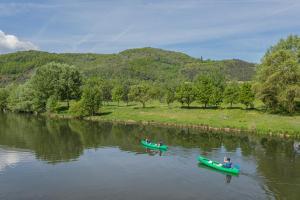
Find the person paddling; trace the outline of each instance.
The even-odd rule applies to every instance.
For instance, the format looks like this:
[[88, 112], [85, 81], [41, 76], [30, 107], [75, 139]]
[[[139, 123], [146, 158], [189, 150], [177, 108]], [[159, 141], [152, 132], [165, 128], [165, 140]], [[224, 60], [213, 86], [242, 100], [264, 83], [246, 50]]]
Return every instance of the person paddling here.
[[147, 143], [151, 143], [151, 141], [147, 138], [145, 140]]
[[158, 144], [159, 147], [163, 145], [163, 142], [161, 140]]
[[224, 162], [223, 167], [228, 168], [232, 168], [232, 163], [230, 158], [224, 157]]

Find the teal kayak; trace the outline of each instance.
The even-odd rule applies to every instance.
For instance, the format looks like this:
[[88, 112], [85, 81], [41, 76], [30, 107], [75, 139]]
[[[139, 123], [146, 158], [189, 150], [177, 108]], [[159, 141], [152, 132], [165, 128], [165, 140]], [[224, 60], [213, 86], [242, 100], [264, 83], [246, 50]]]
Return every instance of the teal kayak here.
[[239, 174], [239, 169], [234, 167], [232, 168], [227, 168], [222, 165], [224, 164], [214, 161], [213, 161], [201, 156], [199, 156], [198, 159], [199, 162], [205, 165], [210, 167], [227, 173], [238, 174]]
[[168, 146], [164, 145], [159, 146], [158, 144], [154, 143], [149, 143], [144, 140], [142, 140], [141, 143], [145, 146], [151, 148], [163, 150], [167, 150], [168, 148]]

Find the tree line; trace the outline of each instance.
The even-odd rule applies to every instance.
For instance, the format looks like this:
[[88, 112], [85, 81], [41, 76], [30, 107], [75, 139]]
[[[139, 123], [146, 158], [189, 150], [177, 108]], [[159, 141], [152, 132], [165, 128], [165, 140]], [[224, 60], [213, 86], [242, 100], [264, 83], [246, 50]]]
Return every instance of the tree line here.
[[71, 113], [78, 116], [89, 116], [97, 114], [101, 106], [112, 101], [117, 102], [124, 102], [128, 105], [130, 101], [139, 102], [143, 108], [151, 100], [156, 100], [169, 105], [177, 100], [184, 107], [190, 108], [190, 106], [194, 101], [202, 104], [204, 109], [210, 107], [219, 107], [221, 103], [226, 103], [230, 107], [238, 103], [242, 104], [247, 108], [253, 108], [255, 99], [262, 101], [266, 110], [271, 112], [290, 113], [294, 113], [299, 110], [300, 86], [300, 38], [297, 36], [289, 36], [286, 40], [280, 40], [278, 44], [270, 48], [262, 59], [262, 63], [258, 66], [256, 78], [250, 82], [239, 82], [226, 79], [222, 71], [215, 69], [209, 70], [202, 73], [193, 81], [183, 81], [179, 83], [129, 80], [114, 80], [103, 79], [99, 77], [85, 77], [74, 67], [70, 65], [52, 62], [38, 68], [33, 76], [26, 83], [18, 85], [10, 85], [4, 88], [0, 88], [0, 110], [10, 110], [16, 112], [33, 112], [37, 113], [48, 112], [58, 112], [61, 106], [59, 106], [61, 102], [66, 102], [66, 110]]
[[98, 114], [101, 105], [112, 101], [119, 102], [121, 101], [127, 104], [132, 101], [141, 103], [142, 107], [146, 107], [146, 104], [151, 100], [158, 100], [162, 103], [164, 102], [169, 105], [175, 101], [179, 102], [184, 106], [190, 107], [190, 104], [195, 101], [203, 104], [205, 108], [209, 106], [219, 106], [223, 101], [231, 105], [235, 103], [242, 103], [247, 107], [253, 106], [254, 94], [252, 91], [250, 83], [246, 83], [240, 84], [236, 82], [227, 83], [224, 76], [218, 71], [213, 71], [203, 74], [194, 82], [184, 82], [176, 86], [171, 84], [171, 86], [153, 82], [117, 82], [105, 80], [98, 77], [91, 77], [86, 79], [81, 75], [77, 69], [70, 65], [51, 62], [39, 68], [29, 81], [21, 85], [11, 85], [0, 90], [0, 108], [3, 110], [9, 110], [19, 112], [34, 112], [38, 113], [45, 112], [57, 112], [59, 102], [66, 102], [67, 108], [69, 112], [79, 116], [85, 116]]

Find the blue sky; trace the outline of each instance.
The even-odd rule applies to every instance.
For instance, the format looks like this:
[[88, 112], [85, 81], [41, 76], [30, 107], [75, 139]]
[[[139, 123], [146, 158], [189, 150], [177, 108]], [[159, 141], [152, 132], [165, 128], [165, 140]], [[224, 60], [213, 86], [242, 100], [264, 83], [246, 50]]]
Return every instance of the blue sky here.
[[192, 56], [214, 59], [226, 59], [237, 58], [258, 63], [269, 46], [274, 44], [281, 38], [286, 37], [290, 34], [300, 34], [300, 0], [102, 0], [47, 0], [43, 1], [33, 0], [0, 0], [0, 54], [20, 50], [35, 49], [53, 52], [79, 52], [116, 53], [128, 48], [153, 47], [184, 52]]

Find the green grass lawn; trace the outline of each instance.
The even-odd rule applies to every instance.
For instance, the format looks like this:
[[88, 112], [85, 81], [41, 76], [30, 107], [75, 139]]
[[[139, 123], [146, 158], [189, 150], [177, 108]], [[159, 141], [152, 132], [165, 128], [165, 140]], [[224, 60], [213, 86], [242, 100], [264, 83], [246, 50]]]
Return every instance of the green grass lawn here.
[[115, 103], [111, 103], [108, 105], [104, 105], [101, 109], [101, 115], [92, 117], [93, 120], [106, 120], [133, 121], [137, 122], [146, 121], [166, 123], [172, 123], [188, 125], [207, 125], [218, 128], [234, 128], [251, 130], [255, 130], [259, 133], [277, 133], [300, 134], [300, 116], [287, 116], [267, 113], [257, 110], [246, 110], [241, 108], [237, 108], [229, 109], [224, 106], [220, 109], [203, 109], [200, 105], [194, 104], [190, 106], [194, 107], [189, 109], [185, 108], [181, 108], [179, 104], [175, 103], [168, 107], [167, 105], [156, 102], [153, 102], [146, 104], [146, 108], [142, 108], [138, 103], [127, 106], [120, 103], [120, 107]]

